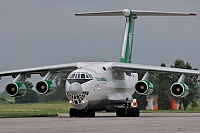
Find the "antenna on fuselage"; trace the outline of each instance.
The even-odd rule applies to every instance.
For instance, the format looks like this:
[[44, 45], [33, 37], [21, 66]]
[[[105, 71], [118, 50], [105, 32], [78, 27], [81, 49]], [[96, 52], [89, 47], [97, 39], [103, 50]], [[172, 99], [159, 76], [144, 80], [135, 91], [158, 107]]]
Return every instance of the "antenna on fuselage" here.
[[134, 29], [135, 19], [139, 16], [196, 16], [196, 14], [194, 13], [190, 13], [174, 12], [170, 12], [152, 11], [147, 11], [135, 10], [123, 9], [125, 10], [109, 11], [97, 12], [81, 13], [74, 14], [77, 16], [125, 16], [126, 18], [126, 22], [124, 36], [122, 48], [120, 60], [120, 62], [125, 63], [131, 63], [132, 49], [133, 45], [133, 41]]

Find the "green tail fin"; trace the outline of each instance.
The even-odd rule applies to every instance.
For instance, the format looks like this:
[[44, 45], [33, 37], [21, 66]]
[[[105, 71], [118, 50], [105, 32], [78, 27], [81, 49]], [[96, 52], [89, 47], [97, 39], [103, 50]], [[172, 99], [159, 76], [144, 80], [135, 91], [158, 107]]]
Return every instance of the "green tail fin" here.
[[134, 30], [134, 26], [135, 20], [137, 17], [132, 15], [131, 10], [129, 16], [126, 16], [126, 22], [124, 36], [123, 44], [121, 54], [120, 62], [126, 63], [130, 63], [132, 62], [131, 58], [132, 56], [133, 40]]

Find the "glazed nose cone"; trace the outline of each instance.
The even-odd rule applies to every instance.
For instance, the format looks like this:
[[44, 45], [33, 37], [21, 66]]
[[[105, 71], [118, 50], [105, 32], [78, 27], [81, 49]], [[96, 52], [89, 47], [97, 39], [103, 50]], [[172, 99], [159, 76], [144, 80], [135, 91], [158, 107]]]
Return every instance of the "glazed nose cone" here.
[[69, 94], [75, 95], [80, 94], [82, 94], [82, 88], [81, 84], [80, 84], [76, 82], [72, 83], [69, 87]]

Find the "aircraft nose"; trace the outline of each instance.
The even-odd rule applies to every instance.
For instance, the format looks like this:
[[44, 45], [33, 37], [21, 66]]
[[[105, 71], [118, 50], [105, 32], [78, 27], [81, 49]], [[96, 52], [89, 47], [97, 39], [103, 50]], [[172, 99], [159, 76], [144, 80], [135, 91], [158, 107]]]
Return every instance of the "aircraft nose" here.
[[76, 82], [72, 83], [69, 87], [69, 94], [76, 95], [78, 94], [82, 94], [83, 90], [82, 92], [82, 88], [81, 84], [80, 84]]

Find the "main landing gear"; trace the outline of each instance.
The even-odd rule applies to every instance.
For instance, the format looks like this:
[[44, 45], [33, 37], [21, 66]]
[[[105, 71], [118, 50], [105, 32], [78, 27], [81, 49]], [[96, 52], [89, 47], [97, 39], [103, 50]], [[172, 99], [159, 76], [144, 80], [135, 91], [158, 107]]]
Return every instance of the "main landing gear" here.
[[116, 111], [116, 116], [119, 117], [139, 117], [139, 115], [140, 113], [138, 108], [136, 107], [134, 108], [117, 108]]
[[[126, 103], [124, 107], [122, 108], [117, 108], [116, 111], [116, 116], [119, 117], [139, 117], [140, 113], [138, 108], [136, 99], [132, 99], [134, 100], [130, 103]], [[127, 100], [125, 101], [128, 101], [128, 97]]]
[[95, 110], [91, 109], [86, 109], [78, 110], [74, 108], [70, 108], [69, 115], [71, 117], [81, 117], [79, 118], [83, 117], [81, 118], [86, 117], [95, 117]]

